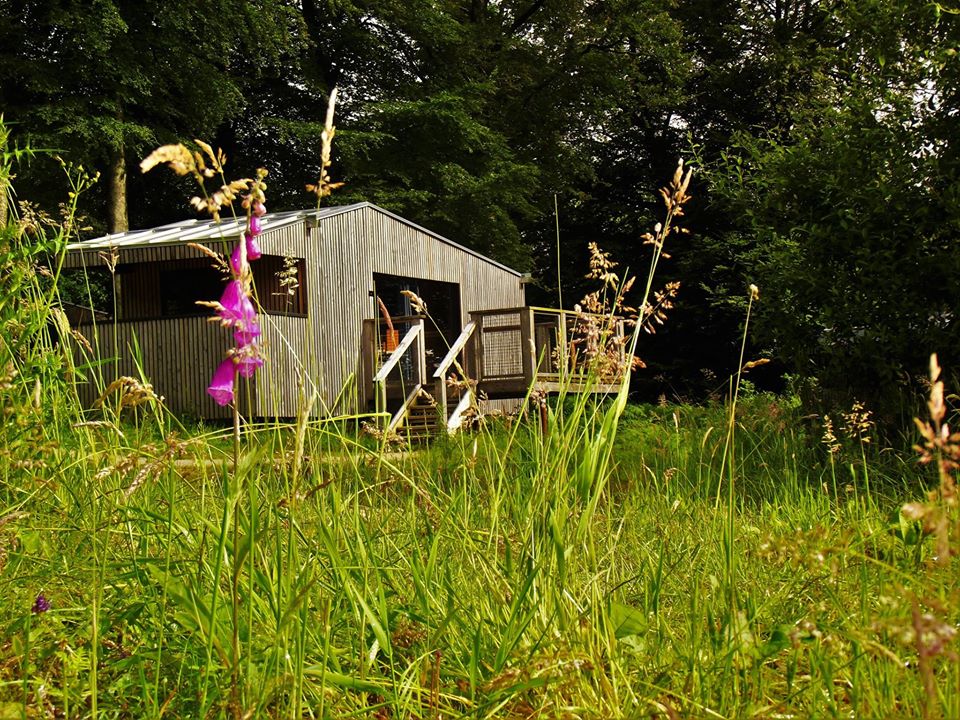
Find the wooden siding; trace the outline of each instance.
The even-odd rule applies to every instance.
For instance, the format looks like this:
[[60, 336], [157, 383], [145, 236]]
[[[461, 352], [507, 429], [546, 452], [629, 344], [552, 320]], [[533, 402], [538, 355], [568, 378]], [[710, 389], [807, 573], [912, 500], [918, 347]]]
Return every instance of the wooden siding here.
[[[184, 245], [162, 245], [124, 249], [119, 252], [119, 291], [122, 319], [126, 314], [141, 318], [116, 322], [116, 345], [120, 362], [114, 362], [114, 322], [107, 320], [95, 327], [85, 323], [77, 328], [94, 344], [97, 356], [105, 360], [100, 372], [105, 384], [122, 375], [140, 376], [132, 352], [134, 337], [139, 345], [144, 376], [166, 400], [166, 405], [178, 415], [216, 419], [230, 418], [230, 409], [217, 406], [205, 391], [211, 375], [233, 343], [230, 332], [207, 320], [207, 316], [185, 317], [160, 317], [159, 273], [171, 261], [183, 262], [183, 267], [205, 267], [211, 264], [198, 250]], [[241, 384], [241, 409], [249, 415], [291, 417], [296, 416], [300, 382], [309, 390], [320, 370], [317, 364], [317, 342], [310, 343], [310, 317], [263, 314], [261, 318], [264, 351], [269, 361], [252, 385]], [[260, 244], [264, 254], [308, 258], [304, 223], [300, 222], [262, 234]], [[65, 268], [105, 267], [105, 260], [95, 251], [68, 253]], [[90, 382], [80, 388], [83, 401], [90, 405], [97, 397], [96, 383]], [[204, 243], [210, 249], [228, 256], [235, 241]], [[310, 296], [307, 283], [306, 309], [317, 303], [317, 295]], [[272, 293], [278, 288], [267, 286], [261, 290]]]
[[[323, 399], [329, 408], [334, 409], [337, 392], [351, 379], [361, 376], [361, 342], [362, 320], [378, 317], [373, 290], [373, 274], [377, 273], [454, 283], [460, 287], [461, 326], [467, 323], [471, 311], [501, 307], [514, 307], [524, 305], [524, 290], [518, 275], [466, 250], [441, 241], [426, 232], [406, 224], [375, 208], [370, 206], [324, 219], [311, 231], [319, 256], [319, 272], [314, 276], [308, 259], [307, 274], [320, 293], [320, 316], [316, 315], [324, 331], [318, 334], [326, 392]], [[357, 409], [357, 393], [345, 393], [336, 410], [353, 411]]]
[[93, 378], [100, 373], [104, 385], [123, 375], [139, 378], [141, 374], [133, 349], [139, 345], [142, 374], [153, 386], [156, 394], [165, 397], [165, 404], [177, 415], [190, 417], [225, 418], [230, 416], [229, 408], [219, 408], [206, 393], [206, 388], [216, 367], [223, 358], [232, 340], [229, 333], [202, 317], [106, 322], [95, 326], [82, 324], [77, 328], [93, 345], [96, 353], [103, 361], [102, 366], [85, 371], [89, 382], [80, 387], [81, 399], [88, 405], [93, 403], [99, 393]]
[[[321, 415], [362, 409], [358, 400], [362, 320], [379, 316], [372, 293], [374, 272], [458, 284], [463, 325], [472, 311], [524, 305], [524, 291], [518, 275], [465, 249], [443, 241], [370, 205], [315, 220], [305, 220], [265, 232], [259, 239], [264, 254], [305, 259], [304, 295], [307, 316], [263, 315], [264, 348], [268, 362], [249, 391], [254, 404], [246, 409], [253, 415], [294, 417], [301, 393], [320, 395], [314, 412]], [[209, 377], [232, 343], [230, 333], [201, 317], [122, 320], [116, 324], [120, 363], [104, 366], [103, 376], [107, 383], [120, 374], [138, 376], [129, 351], [134, 335], [140, 343], [144, 373], [174, 412], [209, 418], [227, 418], [230, 411], [219, 407], [204, 393]], [[133, 312], [146, 313], [157, 301], [156, 271], [148, 266], [175, 260], [194, 262], [203, 255], [183, 243], [120, 249], [119, 264], [126, 269], [120, 283], [121, 298]], [[64, 266], [68, 268], [105, 266], [98, 250], [69, 252]], [[113, 323], [108, 321], [99, 325], [100, 357], [113, 357]], [[213, 251], [229, 254], [235, 239], [203, 243]], [[92, 340], [92, 326], [79, 328]], [[86, 400], [93, 401], [95, 393], [88, 387]]]
[[[85, 371], [88, 381], [80, 386], [81, 398], [88, 407], [96, 400], [99, 391], [93, 376], [100, 373], [103, 386], [120, 376], [144, 377], [175, 414], [188, 417], [229, 418], [231, 410], [216, 405], [205, 391], [215, 369], [233, 344], [231, 333], [204, 317], [187, 317], [113, 322], [108, 321], [97, 325], [83, 324], [76, 327], [94, 346], [96, 355], [103, 359], [102, 366]], [[250, 388], [241, 380], [241, 407], [246, 414], [262, 417], [294, 417], [297, 413], [301, 382], [309, 394], [312, 386], [307, 325], [307, 318], [293, 316], [261, 315], [263, 349], [267, 362]], [[135, 347], [140, 347], [140, 363], [136, 361]]]
[[[264, 345], [269, 359], [264, 369], [270, 368], [258, 381], [261, 416], [292, 417], [296, 415], [302, 386], [307, 396], [316, 391], [321, 401], [315, 405], [314, 414], [322, 415], [327, 414], [324, 402], [331, 392], [326, 386], [321, 360], [321, 335], [325, 332], [321, 320], [321, 293], [314, 280], [318, 272], [319, 254], [305, 222], [299, 222], [264, 234], [259, 238], [261, 249], [265, 254], [305, 259], [305, 274], [303, 286], [307, 317], [268, 315], [264, 324]], [[285, 409], [281, 414], [273, 411], [278, 408]]]
[[262, 339], [266, 362], [264, 366], [256, 375], [256, 415], [263, 417], [278, 417], [291, 418], [297, 416], [301, 402], [311, 395], [314, 390], [319, 391], [315, 384], [316, 367], [310, 341], [310, 330], [306, 317], [275, 315], [261, 315]]

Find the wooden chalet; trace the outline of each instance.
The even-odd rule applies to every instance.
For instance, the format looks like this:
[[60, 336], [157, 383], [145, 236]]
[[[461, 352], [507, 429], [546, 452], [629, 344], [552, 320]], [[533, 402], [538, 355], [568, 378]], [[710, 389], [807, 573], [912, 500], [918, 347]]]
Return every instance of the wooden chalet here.
[[[375, 410], [392, 413], [394, 428], [416, 413], [441, 417], [453, 429], [477, 388], [492, 400], [524, 397], [533, 382], [554, 390], [570, 368], [563, 358], [575, 321], [574, 313], [526, 307], [522, 274], [370, 203], [264, 215], [259, 241], [264, 256], [252, 263], [267, 364], [240, 393], [243, 412], [254, 417], [294, 417], [305, 396], [316, 394], [315, 415]], [[106, 383], [121, 375], [144, 376], [175, 413], [202, 418], [227, 418], [230, 410], [216, 405], [205, 390], [211, 375], [231, 344], [231, 333], [208, 321], [211, 313], [195, 301], [220, 299], [225, 275], [193, 243], [227, 256], [244, 229], [244, 221], [213, 221], [193, 219], [152, 229], [126, 232], [70, 245], [64, 269], [101, 275], [116, 299], [116, 318], [88, 312], [75, 326], [93, 344], [100, 363], [86, 375], [99, 374]], [[447, 378], [457, 370], [477, 382], [448, 388]], [[430, 317], [418, 315], [406, 290], [424, 300]], [[96, 383], [91, 381], [80, 391], [90, 403], [97, 397]], [[427, 396], [434, 398], [441, 411], [423, 409]]]

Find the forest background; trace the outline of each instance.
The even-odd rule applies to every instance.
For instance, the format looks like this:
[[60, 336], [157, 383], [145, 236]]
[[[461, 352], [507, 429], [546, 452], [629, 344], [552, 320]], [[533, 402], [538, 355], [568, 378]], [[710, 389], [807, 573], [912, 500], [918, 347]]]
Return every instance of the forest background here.
[[[328, 91], [340, 88], [335, 179], [346, 182], [337, 202], [372, 201], [534, 276], [531, 302], [555, 305], [560, 287], [567, 307], [583, 294], [588, 241], [595, 241], [628, 269], [645, 265], [641, 236], [660, 213], [659, 188], [683, 156], [697, 166], [683, 237], [672, 247], [662, 280], [682, 283], [669, 323], [640, 348], [648, 367], [634, 383], [639, 395], [699, 400], [727, 392], [725, 379], [735, 372], [749, 282], [762, 288], [751, 336], [752, 354], [775, 361], [752, 372], [756, 387], [801, 392], [813, 400], [846, 403], [856, 396], [890, 419], [918, 387], [934, 350], [947, 368], [960, 366], [957, 232], [960, 227], [958, 100], [960, 20], [954, 7], [917, 0], [304, 0], [0, 1], [0, 109], [19, 143], [54, 150], [102, 176], [83, 204], [90, 236], [184, 219], [188, 189], [159, 174], [141, 176], [136, 165], [156, 145], [204, 137], [227, 151], [235, 175], [269, 168], [271, 211], [308, 206], [304, 185], [318, 174], [320, 137]], [[52, 157], [39, 156], [18, 170], [17, 191], [53, 213], [67, 193], [66, 181]]]

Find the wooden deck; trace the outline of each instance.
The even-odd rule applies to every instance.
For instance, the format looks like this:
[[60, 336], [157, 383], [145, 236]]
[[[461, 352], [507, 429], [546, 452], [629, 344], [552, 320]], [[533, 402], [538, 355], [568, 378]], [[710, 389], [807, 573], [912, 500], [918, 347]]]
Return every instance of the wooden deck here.
[[[480, 389], [490, 397], [523, 395], [532, 387], [549, 393], [558, 391], [605, 393], [615, 392], [619, 387], [625, 362], [622, 343], [610, 343], [606, 337], [602, 342], [617, 354], [608, 370], [598, 375], [588, 373], [589, 354], [585, 349], [588, 324], [601, 328], [610, 324], [607, 318], [568, 311], [534, 307], [521, 307], [473, 312], [470, 317], [477, 326], [472, 365]], [[612, 332], [622, 339], [624, 331], [623, 320], [613, 319]]]
[[[449, 374], [475, 382], [477, 391], [492, 399], [523, 398], [532, 388], [543, 392], [612, 393], [619, 389], [627, 363], [624, 350], [624, 324], [622, 320], [546, 308], [517, 307], [470, 312], [470, 321], [461, 337], [450, 343], [449, 353], [442, 338], [431, 336], [429, 319], [418, 316], [395, 318], [393, 322], [402, 337], [418, 324], [422, 330], [403, 347], [394, 352], [385, 351], [382, 339], [386, 335], [382, 320], [365, 320], [363, 328], [363, 368], [361, 385], [364, 389], [364, 401], [368, 407], [391, 411], [401, 406], [414, 387], [421, 386], [435, 398], [443, 415], [458, 402], [464, 390], [446, 384]], [[606, 373], [602, 364], [599, 374], [587, 348], [591, 327], [599, 330], [594, 337], [607, 354]], [[592, 363], [594, 373], [587, 372]]]

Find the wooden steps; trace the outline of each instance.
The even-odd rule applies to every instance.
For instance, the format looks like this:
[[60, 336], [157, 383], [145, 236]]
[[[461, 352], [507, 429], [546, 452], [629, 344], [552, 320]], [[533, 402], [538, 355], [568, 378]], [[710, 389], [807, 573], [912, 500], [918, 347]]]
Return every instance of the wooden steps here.
[[444, 429], [441, 423], [437, 406], [432, 397], [424, 391], [419, 394], [415, 400], [408, 408], [401, 425], [397, 430], [399, 434], [411, 442], [423, 443], [440, 434]]
[[[406, 397], [387, 423], [386, 432], [406, 439], [411, 443], [421, 443], [439, 435], [457, 432], [463, 425], [475, 404], [474, 386], [469, 383], [456, 383], [448, 387], [448, 374], [457, 375], [451, 371], [455, 364], [459, 375], [465, 375], [464, 367], [457, 361], [465, 352], [476, 328], [473, 322], [467, 324], [428, 380], [426, 373], [425, 349], [423, 338], [425, 332], [423, 319], [419, 318], [373, 376], [374, 394], [377, 412], [385, 412], [391, 396], [387, 389], [389, 374], [396, 369], [402, 357], [409, 352], [414, 356], [412, 363], [417, 381], [412, 387], [400, 385], [401, 392], [407, 392]], [[454, 407], [450, 401], [458, 401]]]

